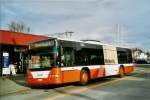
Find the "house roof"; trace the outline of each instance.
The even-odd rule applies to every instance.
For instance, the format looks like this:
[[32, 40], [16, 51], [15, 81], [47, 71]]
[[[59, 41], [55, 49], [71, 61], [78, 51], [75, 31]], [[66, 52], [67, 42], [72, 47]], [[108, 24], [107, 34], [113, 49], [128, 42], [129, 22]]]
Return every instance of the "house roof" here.
[[32, 42], [42, 40], [48, 39], [48, 37], [40, 35], [35, 35], [28, 33], [30, 34], [25, 33], [13, 32], [4, 30], [0, 30], [0, 44], [16, 45], [27, 45]]

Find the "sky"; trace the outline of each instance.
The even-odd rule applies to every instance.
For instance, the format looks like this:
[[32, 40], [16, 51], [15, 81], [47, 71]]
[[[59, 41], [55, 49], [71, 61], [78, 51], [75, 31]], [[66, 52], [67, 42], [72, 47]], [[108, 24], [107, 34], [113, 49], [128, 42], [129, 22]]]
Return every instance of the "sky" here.
[[92, 39], [99, 40], [105, 43], [116, 44], [123, 46], [133, 47], [137, 47], [142, 49], [146, 51], [150, 51], [150, 0], [0, 0], [0, 28], [4, 30], [8, 30], [8, 24], [13, 21], [20, 22], [24, 23], [31, 28], [31, 33], [34, 34], [43, 35], [59, 33], [70, 31], [74, 32], [72, 38], [76, 40], [88, 39]]

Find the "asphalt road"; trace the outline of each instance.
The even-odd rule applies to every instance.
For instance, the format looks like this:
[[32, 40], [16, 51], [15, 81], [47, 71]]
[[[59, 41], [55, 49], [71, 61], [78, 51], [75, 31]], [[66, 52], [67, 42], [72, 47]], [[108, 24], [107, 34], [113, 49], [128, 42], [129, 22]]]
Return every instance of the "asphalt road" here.
[[137, 67], [135, 71], [133, 73], [122, 78], [114, 77], [110, 77], [103, 79], [98, 79], [90, 82], [89, 85], [85, 86], [80, 86], [76, 84], [68, 84], [56, 86], [51, 87], [51, 86], [46, 87], [42, 87], [34, 89], [30, 89], [23, 91], [18, 92], [20, 93], [15, 93], [3, 96], [1, 96], [0, 100], [150, 100], [150, 67], [146, 67], [144, 68]]

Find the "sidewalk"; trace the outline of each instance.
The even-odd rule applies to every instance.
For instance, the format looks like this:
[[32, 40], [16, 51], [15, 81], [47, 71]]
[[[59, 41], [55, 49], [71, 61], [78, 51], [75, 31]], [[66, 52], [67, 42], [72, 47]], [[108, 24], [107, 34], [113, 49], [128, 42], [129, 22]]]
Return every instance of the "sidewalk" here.
[[19, 92], [20, 91], [30, 89], [25, 80], [25, 75], [18, 75], [16, 76], [9, 76], [5, 77], [7, 76], [0, 77], [0, 96], [5, 95], [11, 93]]

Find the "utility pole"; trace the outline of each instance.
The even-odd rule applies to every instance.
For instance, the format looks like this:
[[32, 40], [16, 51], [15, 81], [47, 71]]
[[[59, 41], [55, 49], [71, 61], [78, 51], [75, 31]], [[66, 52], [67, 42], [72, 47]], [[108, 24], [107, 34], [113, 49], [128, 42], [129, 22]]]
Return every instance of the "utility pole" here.
[[75, 33], [71, 31], [70, 31], [63, 32], [66, 34], [66, 38], [68, 38], [68, 35], [71, 40], [72, 34]]
[[118, 23], [116, 26], [116, 37], [115, 44], [118, 45], [122, 45], [122, 36], [121, 27]]
[[121, 44], [120, 43], [119, 36], [120, 38], [120, 27], [118, 23], [117, 25], [117, 45]]

